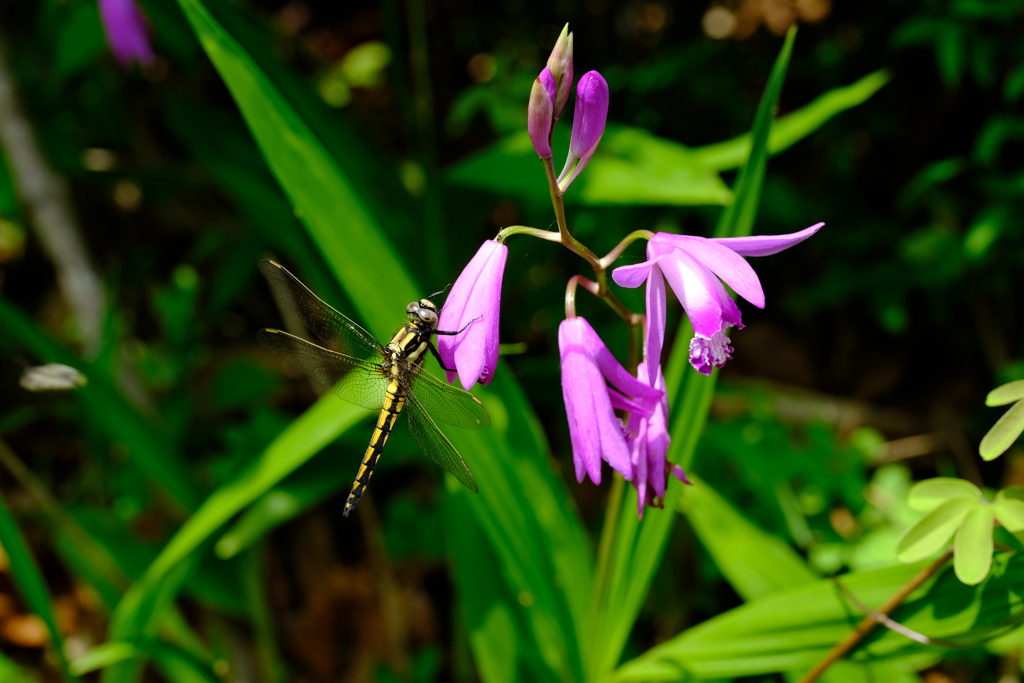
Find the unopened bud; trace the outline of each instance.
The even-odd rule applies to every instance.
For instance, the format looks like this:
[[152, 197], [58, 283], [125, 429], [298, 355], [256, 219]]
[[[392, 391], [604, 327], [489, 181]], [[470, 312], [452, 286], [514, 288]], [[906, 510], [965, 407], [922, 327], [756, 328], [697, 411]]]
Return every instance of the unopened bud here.
[[535, 150], [541, 158], [550, 158], [552, 154], [550, 141], [552, 125], [554, 120], [553, 115], [556, 89], [555, 80], [548, 68], [544, 68], [533, 84], [528, 109], [528, 131]]
[[609, 103], [609, 90], [606, 80], [596, 71], [590, 71], [582, 76], [576, 88], [576, 99], [569, 153], [565, 166], [558, 179], [558, 185], [563, 192], [587, 164], [593, 155], [602, 136], [605, 128]]
[[573, 83], [573, 35], [568, 29], [567, 23], [563, 29], [547, 61], [547, 67], [554, 78], [556, 86], [556, 92], [554, 110], [554, 117], [556, 121], [561, 115]]

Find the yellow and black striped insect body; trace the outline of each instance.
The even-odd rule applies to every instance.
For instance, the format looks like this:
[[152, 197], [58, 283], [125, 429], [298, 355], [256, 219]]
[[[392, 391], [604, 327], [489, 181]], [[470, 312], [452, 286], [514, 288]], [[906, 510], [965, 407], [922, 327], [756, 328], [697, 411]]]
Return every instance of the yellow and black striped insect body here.
[[258, 267], [281, 300], [325, 346], [321, 347], [279, 330], [263, 329], [256, 336], [264, 346], [344, 400], [371, 410], [379, 410], [379, 416], [345, 505], [344, 515], [348, 516], [360, 500], [399, 415], [406, 414], [411, 433], [425, 454], [476, 493], [477, 487], [472, 474], [459, 453], [436, 425], [435, 418], [447, 424], [470, 429], [487, 427], [490, 423], [489, 415], [478, 398], [421, 370], [428, 350], [443, 365], [431, 340], [434, 334], [457, 334], [462, 331], [437, 330], [438, 308], [427, 298], [411, 303], [405, 308], [408, 320], [385, 347], [360, 326], [318, 298], [293, 275], [275, 261], [263, 260]]

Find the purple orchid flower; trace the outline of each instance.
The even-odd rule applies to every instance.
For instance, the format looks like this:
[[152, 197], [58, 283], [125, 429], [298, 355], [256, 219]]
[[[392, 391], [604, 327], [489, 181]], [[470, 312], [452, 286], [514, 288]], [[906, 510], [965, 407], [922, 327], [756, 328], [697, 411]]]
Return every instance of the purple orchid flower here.
[[566, 163], [558, 179], [559, 189], [563, 192], [586, 166], [596, 150], [605, 128], [609, 103], [609, 91], [607, 81], [596, 71], [590, 71], [582, 76], [576, 88], [576, 99], [570, 148]]
[[109, 45], [117, 61], [122, 67], [126, 67], [133, 61], [146, 65], [153, 60], [153, 53], [148, 40], [148, 22], [135, 0], [98, 0], [98, 6], [104, 30]]
[[556, 92], [556, 85], [555, 80], [549, 68], [545, 67], [535, 81], [531, 93], [528, 109], [528, 131], [535, 150], [542, 159], [551, 157], [552, 153], [550, 140], [552, 128], [556, 119], [554, 115]]
[[563, 321], [559, 328], [559, 344], [562, 368], [562, 385], [572, 445], [577, 480], [581, 483], [586, 474], [595, 485], [601, 482], [601, 460], [606, 461], [627, 480], [633, 479], [634, 470], [625, 428], [613, 410], [617, 408], [633, 415], [637, 414], [650, 418], [665, 393], [635, 378], [618, 363], [585, 318], [575, 317]]
[[740, 311], [723, 287], [722, 280], [742, 297], [759, 308], [765, 305], [764, 294], [756, 274], [742, 256], [764, 256], [780, 252], [801, 242], [817, 232], [825, 223], [819, 223], [802, 231], [786, 235], [710, 239], [694, 236], [658, 233], [647, 243], [648, 260], [639, 264], [621, 267], [613, 271], [613, 279], [619, 286], [634, 288], [647, 281], [647, 335], [645, 341], [645, 355], [651, 384], [655, 384], [664, 339], [666, 306], [665, 279], [681, 302], [694, 328], [695, 335], [690, 344], [690, 363], [702, 374], [709, 375], [714, 367], [722, 367], [731, 357], [733, 350], [725, 333], [730, 326], [743, 327]]
[[[632, 483], [637, 492], [638, 502], [638, 517], [642, 519], [645, 506], [661, 507], [667, 486], [667, 479], [670, 474], [686, 484], [691, 484], [680, 466], [667, 462], [666, 456], [671, 440], [668, 428], [668, 394], [664, 394], [648, 417], [637, 412], [631, 413], [627, 427], [629, 434], [627, 438], [633, 467]], [[637, 377], [640, 382], [648, 384], [650, 369], [647, 363], [639, 363]], [[658, 367], [655, 388], [664, 392], [665, 386], [664, 376]]]
[[498, 360], [499, 342], [498, 327], [502, 278], [508, 252], [506, 245], [487, 239], [457, 279], [442, 310], [438, 324], [439, 329], [450, 331], [461, 330], [468, 325], [468, 329], [460, 334], [439, 336], [437, 342], [438, 352], [446, 367], [455, 368], [456, 372], [447, 372], [448, 381], [452, 383], [457, 375], [463, 387], [468, 390], [478, 381], [485, 385], [491, 381]]

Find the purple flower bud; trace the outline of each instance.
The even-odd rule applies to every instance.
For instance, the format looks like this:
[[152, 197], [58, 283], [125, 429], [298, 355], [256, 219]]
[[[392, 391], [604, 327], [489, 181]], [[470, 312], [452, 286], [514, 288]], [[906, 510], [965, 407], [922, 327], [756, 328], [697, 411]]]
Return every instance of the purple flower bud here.
[[110, 48], [119, 64], [124, 67], [135, 61], [145, 65], [152, 60], [153, 54], [148, 41], [148, 27], [145, 17], [135, 0], [98, 0], [98, 6], [103, 26]]
[[536, 151], [541, 158], [550, 158], [552, 154], [550, 142], [551, 132], [554, 120], [553, 115], [556, 87], [554, 77], [546, 66], [535, 81], [531, 93], [528, 111], [528, 129], [531, 140]]
[[566, 23], [547, 61], [547, 68], [553, 76], [556, 87], [554, 118], [556, 122], [560, 117], [568, 98], [568, 94], [571, 89], [573, 80], [573, 34], [569, 31]]
[[558, 179], [559, 188], [563, 192], [585, 167], [594, 153], [603, 134], [606, 123], [609, 101], [609, 90], [606, 80], [596, 71], [590, 71], [582, 76], [576, 88], [576, 99], [570, 148], [565, 166]]
[[499, 320], [502, 277], [508, 253], [506, 245], [487, 239], [456, 281], [441, 312], [438, 328], [447, 331], [465, 330], [459, 334], [439, 336], [437, 340], [438, 352], [446, 367], [457, 370], [446, 374], [451, 383], [457, 375], [464, 388], [468, 390], [478, 381], [485, 385], [491, 381], [498, 361], [499, 351]]

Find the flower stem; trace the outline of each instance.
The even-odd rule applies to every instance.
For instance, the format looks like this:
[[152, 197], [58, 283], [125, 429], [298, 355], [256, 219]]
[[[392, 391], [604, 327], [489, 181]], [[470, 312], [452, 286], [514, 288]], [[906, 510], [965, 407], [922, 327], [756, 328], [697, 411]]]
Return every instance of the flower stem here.
[[[855, 630], [830, 650], [828, 654], [810, 671], [797, 683], [814, 683], [830, 666], [850, 652], [862, 639], [880, 623], [870, 614], [862, 620]], [[878, 609], [877, 614], [887, 616], [894, 610], [915, 590], [946, 565], [953, 555], [953, 549], [949, 549], [931, 564], [916, 575], [885, 603], [882, 607]]]
[[605, 256], [599, 260], [601, 268], [606, 269], [619, 258], [624, 250], [635, 241], [639, 239], [643, 239], [650, 240], [655, 234], [648, 230], [639, 230], [633, 232], [628, 235], [614, 248]]
[[563, 194], [558, 185], [553, 166], [552, 159], [549, 157], [542, 160], [548, 181], [550, 193], [562, 244], [589, 262], [596, 272], [600, 270], [599, 259], [592, 251], [572, 236], [568, 229], [565, 213]]
[[596, 295], [598, 294], [598, 284], [580, 275], [577, 275], [570, 278], [567, 284], [565, 300], [565, 310], [567, 319], [576, 317], [575, 308], [575, 298], [577, 285], [581, 285], [588, 291]]
[[504, 228], [498, 233], [495, 239], [498, 243], [504, 243], [505, 240], [512, 235], [521, 234], [529, 235], [539, 239], [555, 242], [561, 242], [561, 236], [559, 232], [552, 231], [517, 225]]

